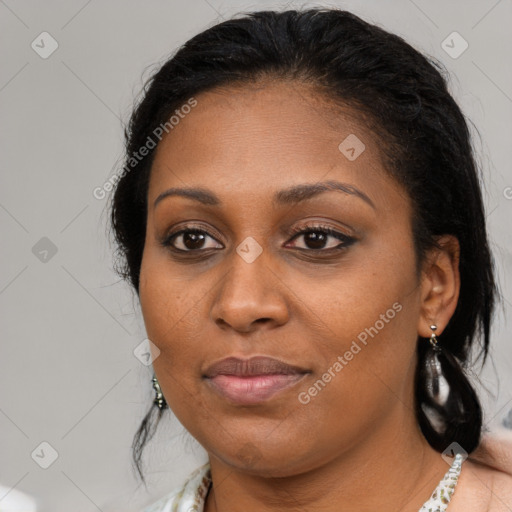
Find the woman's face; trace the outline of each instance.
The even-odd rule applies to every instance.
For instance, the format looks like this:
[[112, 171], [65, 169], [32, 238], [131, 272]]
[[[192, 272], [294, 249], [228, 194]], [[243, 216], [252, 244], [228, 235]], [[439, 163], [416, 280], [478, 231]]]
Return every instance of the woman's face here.
[[[160, 351], [153, 364], [165, 398], [179, 420], [213, 457], [234, 468], [282, 476], [318, 467], [364, 443], [369, 446], [414, 421], [413, 388], [416, 342], [420, 325], [428, 324], [421, 314], [421, 289], [416, 274], [411, 225], [411, 207], [407, 194], [383, 171], [378, 142], [363, 126], [313, 95], [304, 85], [274, 82], [262, 87], [227, 88], [197, 95], [197, 105], [175, 125], [159, 144], [152, 169], [148, 194], [147, 231], [140, 278], [140, 300], [148, 337]], [[228, 364], [212, 372], [211, 366], [229, 357], [246, 360], [256, 356], [272, 357], [293, 367], [283, 368], [262, 359], [253, 364]], [[182, 190], [201, 189], [201, 193], [178, 193]]]

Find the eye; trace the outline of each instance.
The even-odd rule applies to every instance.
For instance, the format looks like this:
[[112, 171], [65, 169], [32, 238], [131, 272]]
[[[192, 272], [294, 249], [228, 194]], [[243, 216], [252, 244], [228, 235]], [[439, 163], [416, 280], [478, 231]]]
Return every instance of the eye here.
[[344, 249], [355, 242], [356, 239], [335, 230], [327, 226], [309, 226], [305, 228], [301, 227], [291, 230], [295, 235], [292, 239], [292, 241], [303, 237], [305, 247], [299, 247], [295, 246], [295, 248], [302, 250], [329, 252], [332, 250], [340, 250]]
[[[169, 247], [174, 250], [180, 252], [194, 252], [201, 250], [223, 248], [208, 232], [202, 229], [192, 228], [185, 228], [169, 235], [162, 241], [162, 245]], [[212, 240], [215, 243], [206, 244], [208, 239]]]
[[[346, 248], [357, 240], [352, 237], [335, 230], [328, 226], [320, 226], [299, 227], [291, 230], [293, 237], [291, 241], [297, 240], [303, 237], [305, 246], [301, 247], [294, 245], [291, 247], [304, 251], [328, 252], [342, 250]], [[187, 226], [180, 230], [166, 236], [161, 242], [163, 246], [179, 253], [197, 253], [208, 250], [215, 249], [222, 249], [223, 245], [221, 244], [211, 235], [205, 229]]]

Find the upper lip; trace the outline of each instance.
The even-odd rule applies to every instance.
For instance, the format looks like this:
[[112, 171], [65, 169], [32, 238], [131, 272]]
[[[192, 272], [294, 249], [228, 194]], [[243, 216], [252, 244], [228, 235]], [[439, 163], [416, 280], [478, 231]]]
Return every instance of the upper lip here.
[[286, 375], [308, 373], [308, 370], [297, 366], [288, 364], [278, 359], [264, 356], [257, 356], [247, 359], [242, 359], [235, 357], [229, 357], [224, 359], [209, 366], [205, 372], [205, 377], [211, 378], [220, 375], [246, 376], [269, 375], [282, 374]]

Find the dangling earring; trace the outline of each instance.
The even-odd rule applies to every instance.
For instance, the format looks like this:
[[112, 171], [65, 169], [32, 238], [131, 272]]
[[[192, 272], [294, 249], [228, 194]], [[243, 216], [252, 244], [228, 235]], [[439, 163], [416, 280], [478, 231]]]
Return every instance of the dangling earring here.
[[465, 373], [461, 362], [450, 352], [448, 338], [445, 346], [441, 346], [436, 335], [437, 326], [434, 324], [430, 326], [432, 333], [429, 340], [420, 342], [418, 349], [418, 369], [415, 380], [416, 404], [420, 426], [422, 431], [432, 447], [441, 453], [453, 442], [458, 442], [468, 454], [477, 447], [481, 436], [482, 418], [482, 411], [478, 397]]
[[153, 403], [157, 405], [160, 410], [164, 410], [164, 409], [168, 408], [168, 406], [163, 395], [159, 384], [155, 374], [154, 375], [152, 379], [152, 384], [153, 388], [155, 391], [155, 397], [153, 401]]
[[436, 334], [437, 326], [433, 324], [429, 327], [432, 331], [429, 342], [429, 347], [426, 351], [425, 358], [425, 371], [427, 380], [426, 386], [429, 397], [428, 403], [438, 406], [434, 408], [426, 404], [422, 404], [425, 413], [429, 415], [433, 426], [438, 432], [442, 432], [445, 427], [445, 421], [439, 411], [445, 407], [450, 393], [450, 388], [446, 379], [443, 373], [440, 358], [442, 354], [443, 350], [439, 344]]

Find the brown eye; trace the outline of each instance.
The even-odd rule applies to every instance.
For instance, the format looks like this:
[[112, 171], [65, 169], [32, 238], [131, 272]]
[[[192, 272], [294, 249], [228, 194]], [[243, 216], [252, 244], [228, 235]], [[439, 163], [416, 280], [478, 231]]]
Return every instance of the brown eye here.
[[[170, 247], [178, 251], [187, 252], [193, 252], [201, 250], [216, 248], [222, 248], [222, 245], [218, 243], [215, 239], [204, 230], [192, 229], [184, 229], [182, 230], [170, 235], [164, 240], [163, 245]], [[216, 243], [207, 245], [208, 238]]]
[[293, 246], [296, 248], [304, 250], [323, 250], [327, 251], [331, 249], [342, 249], [350, 245], [355, 242], [354, 238], [343, 234], [328, 227], [308, 227], [308, 228], [298, 231], [292, 240], [303, 238], [303, 247]]

